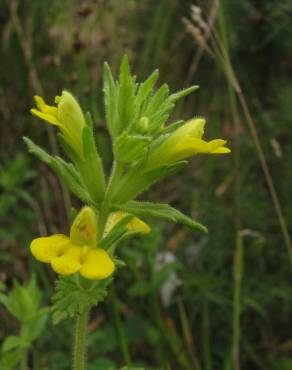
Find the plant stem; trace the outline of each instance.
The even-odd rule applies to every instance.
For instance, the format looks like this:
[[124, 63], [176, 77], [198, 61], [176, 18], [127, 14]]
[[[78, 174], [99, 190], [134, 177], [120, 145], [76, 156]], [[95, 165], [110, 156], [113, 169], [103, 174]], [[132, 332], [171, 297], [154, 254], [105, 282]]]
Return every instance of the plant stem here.
[[[241, 233], [241, 207], [240, 196], [241, 190], [240, 151], [238, 135], [235, 135], [234, 143], [235, 177], [235, 190], [234, 194], [235, 204], [235, 208], [236, 246], [234, 260], [234, 278], [233, 301], [233, 323], [232, 346], [232, 364], [234, 370], [240, 370], [240, 339], [241, 329], [240, 325], [241, 315], [241, 290], [243, 267], [243, 243]], [[235, 132], [238, 133], [240, 126], [240, 118], [237, 103], [235, 91], [230, 79], [227, 78], [227, 83], [230, 103], [231, 113], [234, 124]], [[224, 50], [224, 54], [229, 61], [230, 59], [229, 47], [227, 31], [225, 24], [223, 7], [219, 6], [219, 33], [222, 40], [222, 45]]]
[[77, 316], [75, 334], [74, 346], [73, 359], [73, 370], [85, 370], [85, 339], [86, 335], [87, 325], [89, 310], [87, 310]]

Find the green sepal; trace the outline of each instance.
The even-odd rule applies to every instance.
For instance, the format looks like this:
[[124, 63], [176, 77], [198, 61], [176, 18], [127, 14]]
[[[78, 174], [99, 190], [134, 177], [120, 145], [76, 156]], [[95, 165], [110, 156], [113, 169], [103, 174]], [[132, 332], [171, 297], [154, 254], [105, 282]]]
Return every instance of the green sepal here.
[[128, 163], [132, 163], [143, 157], [147, 150], [151, 142], [151, 138], [146, 136], [140, 135], [130, 135], [124, 132], [116, 139], [113, 146], [114, 156], [116, 161], [127, 164]]
[[130, 201], [126, 203], [121, 205], [113, 205], [113, 209], [119, 211], [128, 212], [138, 217], [143, 217], [148, 216], [161, 218], [166, 219], [172, 222], [176, 223], [180, 223], [184, 224], [193, 230], [201, 231], [206, 233], [208, 232], [207, 228], [203, 225], [195, 221], [181, 212], [167, 204], [161, 203], [142, 202], [136, 201]]
[[140, 172], [134, 168], [130, 175], [126, 176], [120, 184], [118, 188], [113, 196], [113, 201], [117, 203], [123, 203], [135, 198], [140, 194], [148, 189], [151, 185], [169, 175], [171, 175], [186, 166], [187, 161], [182, 161], [169, 165], [164, 165], [156, 169], [152, 170], [148, 172]]
[[97, 156], [99, 159], [99, 154], [98, 156], [96, 145], [93, 134], [93, 130], [88, 126], [85, 126], [83, 129], [82, 133], [83, 149], [84, 158], [87, 162], [87, 160], [91, 161], [96, 159]]
[[147, 106], [145, 110], [143, 110], [143, 115], [149, 118], [150, 125], [149, 130], [152, 134], [160, 130], [164, 123], [167, 119], [171, 111], [174, 107], [174, 103], [168, 103], [169, 89], [167, 84], [163, 84], [149, 99]]
[[30, 139], [26, 137], [23, 137], [23, 139], [26, 144], [28, 148], [29, 152], [33, 154], [43, 162], [47, 164], [50, 164], [51, 160], [53, 157], [47, 153], [47, 152], [37, 145]]
[[81, 313], [100, 302], [102, 302], [107, 294], [108, 285], [112, 282], [113, 278], [112, 277], [94, 282], [83, 279], [78, 275], [76, 274], [69, 277], [60, 277], [56, 282], [56, 292], [52, 298], [53, 304], [52, 310], [53, 316], [53, 323], [56, 324], [65, 319], [72, 318], [76, 315]]
[[91, 130], [92, 132], [94, 128], [94, 124], [92, 116], [90, 112], [86, 112], [85, 117], [85, 119], [86, 123]]
[[148, 98], [153, 90], [153, 88], [159, 76], [159, 71], [156, 69], [144, 82], [140, 84], [138, 90], [135, 103], [139, 106]]
[[116, 257], [112, 257], [113, 263], [114, 261], [115, 266], [120, 267], [124, 267], [126, 266], [126, 262], [121, 259]]
[[118, 113], [117, 109], [118, 105], [118, 94], [117, 87], [108, 64], [104, 62], [104, 68], [103, 79], [104, 83], [103, 88], [104, 96], [104, 100], [107, 126], [112, 137], [113, 138], [116, 136], [117, 130]]
[[169, 100], [172, 102], [176, 102], [182, 98], [190, 94], [199, 89], [199, 86], [197, 85], [193, 85], [176, 93], [172, 94], [169, 96]]
[[84, 183], [91, 197], [95, 202], [99, 202], [103, 200], [105, 192], [105, 177], [103, 169], [102, 160], [98, 154], [92, 130], [89, 126], [84, 126], [82, 135], [83, 143], [83, 158], [79, 159], [76, 164], [79, 170]]
[[[52, 168], [64, 182], [68, 187], [72, 193], [76, 195], [80, 200], [87, 204], [95, 204], [91, 198], [89, 193], [85, 188], [81, 178], [75, 167], [70, 163], [65, 162], [62, 158], [49, 155], [49, 154], [29, 139], [25, 137], [24, 140], [28, 147], [29, 151]], [[60, 141], [64, 140], [64, 144], [66, 142], [61, 134], [59, 137]]]
[[118, 241], [128, 232], [127, 227], [128, 223], [130, 222], [133, 217], [133, 215], [127, 215], [118, 221], [110, 231], [106, 237], [100, 241], [99, 246], [99, 247], [103, 248], [107, 250], [115, 243]]
[[135, 86], [134, 79], [131, 75], [130, 70], [129, 63], [127, 55], [124, 55], [121, 62], [120, 67], [119, 81], [118, 100], [118, 106], [119, 118], [117, 130], [117, 135], [126, 130], [130, 124], [133, 117], [134, 111], [134, 92]]
[[73, 165], [64, 161], [61, 157], [52, 157], [50, 165], [65, 183], [73, 194], [74, 194], [83, 202], [87, 204], [94, 204], [94, 202], [91, 198], [89, 193], [85, 188], [81, 178], [79, 174]]
[[183, 120], [178, 120], [180, 121], [177, 121], [167, 126], [162, 130], [162, 134], [168, 134], [174, 131], [180, 127], [184, 122]]
[[72, 162], [77, 163], [80, 159], [79, 160], [79, 156], [76, 152], [68, 142], [65, 137], [62, 133], [58, 133], [57, 136], [60, 144], [64, 151], [71, 160]]
[[169, 88], [167, 84], [163, 84], [153, 95], [150, 99], [148, 103], [148, 108], [145, 112], [146, 117], [147, 116], [151, 116], [153, 113], [157, 112], [158, 109], [160, 109], [161, 105], [165, 102], [169, 95]]

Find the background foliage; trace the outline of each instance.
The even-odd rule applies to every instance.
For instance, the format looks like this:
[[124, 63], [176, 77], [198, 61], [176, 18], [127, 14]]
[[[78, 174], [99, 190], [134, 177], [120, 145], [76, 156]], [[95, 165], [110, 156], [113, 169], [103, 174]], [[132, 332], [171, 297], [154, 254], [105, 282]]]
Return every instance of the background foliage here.
[[[193, 159], [189, 167], [151, 190], [151, 199], [169, 202], [209, 226], [209, 236], [203, 236], [191, 232], [181, 225], [174, 227], [164, 223], [156, 225], [149, 237], [122, 244], [120, 251], [128, 266], [118, 271], [105, 305], [95, 308], [90, 321], [90, 370], [114, 369], [125, 364], [166, 369], [268, 369], [283, 370], [292, 368], [291, 307], [291, 260], [279, 224], [251, 135], [240, 108], [236, 126], [231, 110], [238, 106], [230, 94], [230, 85], [218, 64], [204, 52], [187, 31], [182, 18], [190, 19], [190, 0], [113, 0], [59, 1], [1, 0], [0, 5], [1, 34], [0, 105], [0, 248], [1, 280], [9, 292], [14, 278], [26, 283], [33, 273], [42, 291], [43, 307], [47, 306], [53, 290], [54, 274], [33, 260], [27, 250], [32, 237], [68, 230], [71, 205], [78, 206], [65, 187], [46, 166], [28, 155], [22, 141], [22, 135], [28, 136], [54, 153], [58, 151], [51, 127], [43, 125], [29, 115], [34, 93], [41, 93], [49, 101], [64, 88], [73, 92], [94, 118], [98, 143], [108, 171], [111, 160], [111, 150], [105, 126], [101, 87], [102, 69], [104, 59], [116, 70], [121, 57], [126, 52], [129, 56], [133, 70], [141, 80], [156, 68], [160, 69], [160, 81], [168, 83], [174, 91], [195, 83], [201, 86], [200, 90], [180, 103], [175, 115], [185, 118], [200, 114], [207, 118], [207, 137], [228, 137], [233, 154], [227, 158], [202, 157]], [[215, 27], [220, 38], [225, 29], [229, 47], [228, 52], [252, 113], [268, 165], [289, 227], [292, 221], [291, 184], [292, 149], [290, 124], [292, 113], [291, 67], [292, 7], [291, 1], [222, 0]], [[68, 321], [55, 327], [50, 319], [28, 356], [31, 369], [68, 369], [72, 323]], [[2, 304], [0, 308], [0, 340], [19, 331], [19, 323]], [[217, 1], [197, 1], [206, 16], [213, 10]]]

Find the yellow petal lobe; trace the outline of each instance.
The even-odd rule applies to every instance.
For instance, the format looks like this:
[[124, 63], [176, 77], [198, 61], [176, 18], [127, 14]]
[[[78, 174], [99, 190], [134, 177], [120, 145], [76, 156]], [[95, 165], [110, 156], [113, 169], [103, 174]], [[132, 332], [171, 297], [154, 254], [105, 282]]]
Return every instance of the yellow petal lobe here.
[[231, 150], [229, 148], [225, 147], [220, 147], [216, 149], [211, 152], [211, 154], [227, 154], [231, 152]]
[[107, 235], [110, 231], [122, 218], [126, 216], [127, 215], [123, 212], [114, 212], [110, 214], [106, 223], [104, 234], [105, 235]]
[[65, 275], [65, 276], [73, 274], [80, 270], [81, 266], [81, 260], [82, 250], [80, 246], [76, 246], [72, 244], [70, 244], [61, 255], [52, 259], [51, 262], [52, 269], [57, 273], [61, 275]]
[[[148, 234], [151, 230], [149, 226], [144, 222], [140, 219], [136, 217], [133, 217], [131, 221], [128, 223], [127, 228], [130, 231], [139, 232], [143, 234]], [[106, 236], [115, 225], [122, 219], [128, 215], [128, 213], [119, 211], [111, 213], [106, 224], [105, 229], [104, 235]]]
[[165, 143], [170, 142], [176, 142], [182, 139], [187, 137], [192, 138], [196, 138], [201, 139], [204, 133], [204, 127], [206, 123], [205, 119], [201, 118], [195, 118], [188, 121], [172, 133], [168, 139], [166, 139]]
[[82, 266], [79, 272], [83, 277], [94, 280], [97, 279], [104, 279], [111, 275], [115, 271], [115, 266], [113, 262], [106, 251], [100, 248], [91, 249], [87, 252], [85, 256], [83, 256]]
[[38, 109], [43, 112], [44, 112], [46, 104], [43, 98], [37, 95], [35, 95], [34, 98], [35, 101]]
[[147, 224], [143, 221], [140, 219], [136, 217], [135, 217], [128, 223], [127, 227], [129, 231], [139, 232], [140, 233], [145, 234], [149, 234], [151, 230], [148, 224]]
[[45, 263], [50, 263], [52, 259], [56, 257], [62, 253], [66, 249], [69, 242], [69, 238], [62, 234], [57, 234], [47, 237], [42, 237], [34, 239], [30, 245], [30, 249], [33, 256], [38, 260]]
[[49, 123], [60, 127], [62, 126], [60, 122], [58, 120], [54, 115], [48, 113], [44, 113], [36, 109], [33, 108], [29, 110], [33, 115]]

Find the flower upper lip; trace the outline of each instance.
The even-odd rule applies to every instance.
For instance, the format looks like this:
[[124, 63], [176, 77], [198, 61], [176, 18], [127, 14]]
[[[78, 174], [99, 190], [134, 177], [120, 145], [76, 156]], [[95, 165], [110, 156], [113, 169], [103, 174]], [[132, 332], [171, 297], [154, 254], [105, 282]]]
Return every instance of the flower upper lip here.
[[85, 125], [86, 125], [84, 115], [79, 104], [72, 94], [65, 90], [64, 89], [61, 96], [57, 96], [55, 99], [56, 106], [51, 106], [47, 104], [42, 97], [36, 95], [34, 97], [37, 107], [30, 110], [32, 114], [51, 124], [59, 127], [64, 136], [72, 147], [74, 149], [80, 154], [83, 155], [82, 135], [82, 131]]

